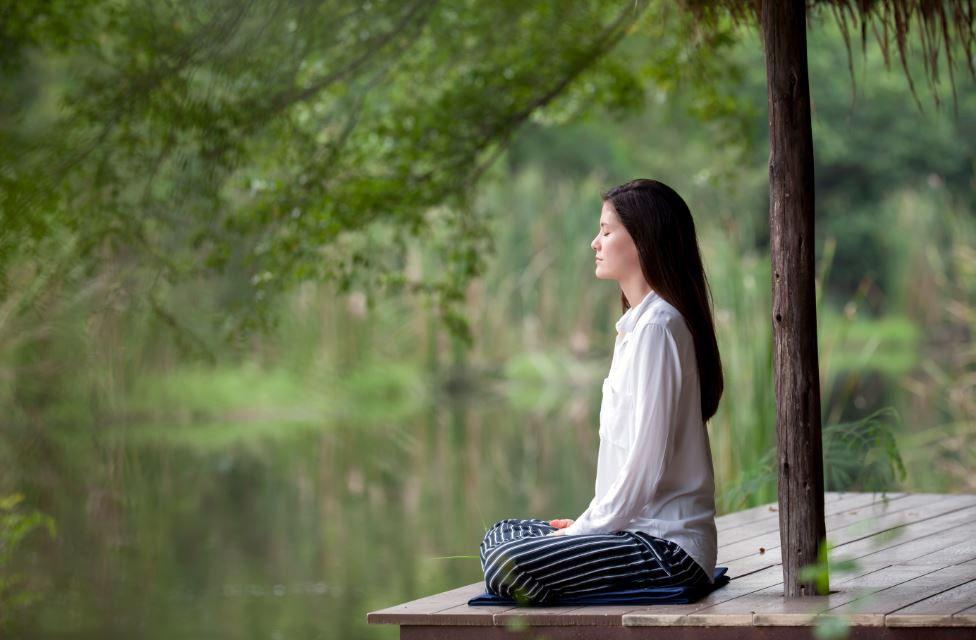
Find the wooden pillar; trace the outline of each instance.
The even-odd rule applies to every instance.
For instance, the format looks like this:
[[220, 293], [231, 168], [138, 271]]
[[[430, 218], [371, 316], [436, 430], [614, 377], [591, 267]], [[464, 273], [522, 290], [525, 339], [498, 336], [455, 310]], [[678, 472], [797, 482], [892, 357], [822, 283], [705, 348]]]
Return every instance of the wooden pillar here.
[[806, 21], [804, 0], [763, 0], [761, 23], [767, 75], [770, 146], [769, 166], [771, 255], [772, 259], [772, 316], [776, 394], [778, 464], [778, 496], [785, 597], [815, 595], [814, 583], [799, 581], [799, 568], [816, 562], [819, 544], [825, 538], [820, 400], [815, 293], [814, 198], [814, 165], [805, 31]]

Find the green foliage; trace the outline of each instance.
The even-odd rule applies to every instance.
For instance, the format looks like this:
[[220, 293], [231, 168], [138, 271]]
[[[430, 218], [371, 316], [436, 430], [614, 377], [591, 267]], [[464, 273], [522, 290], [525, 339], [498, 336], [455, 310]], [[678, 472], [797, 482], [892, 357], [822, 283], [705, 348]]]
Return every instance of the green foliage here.
[[[804, 566], [800, 568], [799, 576], [801, 581], [814, 583], [817, 595], [829, 595], [831, 576], [849, 574], [864, 573], [867, 569], [854, 558], [834, 558], [835, 545], [825, 539], [819, 544], [817, 560], [814, 564]], [[850, 623], [847, 616], [831, 614], [828, 601], [817, 614], [815, 620], [814, 636], [822, 640], [836, 640], [849, 637]], [[885, 540], [878, 536], [872, 537], [872, 545], [884, 544], [904, 534], [903, 526], [885, 531]], [[861, 603], [870, 601], [874, 595], [870, 594], [858, 599]], [[864, 521], [861, 526], [870, 526], [870, 521]]]
[[833, 560], [830, 556], [835, 546], [827, 540], [822, 540], [818, 548], [817, 563], [801, 567], [799, 576], [801, 581], [813, 582], [818, 595], [829, 595], [829, 583], [831, 574], [848, 573], [855, 571], [861, 567], [854, 559], [843, 559]]
[[899, 414], [891, 407], [884, 407], [857, 421], [829, 425], [823, 429], [825, 491], [878, 491], [891, 490], [905, 480], [905, 468], [894, 435], [894, 430], [891, 421], [897, 420]]
[[846, 618], [842, 616], [825, 614], [817, 616], [813, 632], [814, 637], [820, 640], [841, 640], [849, 637], [850, 633], [850, 624]]
[[[818, 334], [833, 336], [831, 348], [822, 355], [822, 367], [828, 364], [831, 370], [836, 373], [847, 371], [858, 373], [881, 371], [891, 375], [907, 374], [918, 362], [918, 355], [922, 337], [920, 329], [910, 318], [893, 313], [877, 318], [847, 318], [828, 310], [819, 316]], [[852, 301], [851, 307], [855, 306], [857, 302]]]
[[[829, 540], [822, 540], [818, 548], [817, 560], [814, 564], [800, 567], [799, 579], [804, 582], [812, 582], [818, 595], [825, 596], [829, 594], [830, 576], [855, 572], [861, 569], [861, 565], [854, 559], [834, 559], [830, 557], [835, 547]], [[846, 617], [829, 614], [826, 606], [816, 615], [813, 635], [820, 640], [840, 640], [849, 636], [850, 624]]]
[[[314, 4], [241, 3], [224, 0], [214, 3], [119, 4], [70, 2], [19, 5], [5, 16], [0, 68], [5, 106], [0, 115], [0, 223], [0, 297], [11, 294], [17, 264], [47, 255], [52, 237], [73, 247], [78, 283], [112, 262], [148, 273], [132, 295], [212, 274], [226, 280], [217, 325], [234, 340], [280, 321], [275, 301], [298, 281], [328, 280], [375, 298], [403, 291], [430, 296], [445, 326], [466, 345], [473, 340], [463, 302], [468, 283], [483, 273], [493, 244], [484, 219], [470, 205], [479, 178], [527, 123], [542, 137], [553, 126], [662, 108], [708, 124], [708, 147], [715, 157], [743, 144], [756, 155], [731, 165], [754, 165], [756, 190], [736, 208], [747, 225], [765, 221], [765, 85], [760, 44], [754, 30], [737, 28], [723, 11], [704, 19], [686, 6], [665, 2], [490, 3], [467, 0]], [[836, 286], [850, 291], [866, 273], [886, 287], [891, 257], [864, 221], [884, 213], [878, 203], [891, 186], [968, 185], [973, 105], [972, 89], [961, 83], [957, 120], [926, 114], [926, 127], [901, 116], [907, 84], [898, 73], [885, 73], [880, 53], [871, 48], [862, 58], [862, 73], [877, 76], [854, 111], [847, 80], [834, 72], [847, 64], [847, 49], [834, 24], [823, 23], [810, 36], [809, 57], [814, 98], [820, 228], [840, 237]], [[590, 130], [577, 146], [549, 145], [553, 170], [599, 167], [615, 178], [635, 167]], [[443, 265], [436, 276], [417, 281], [403, 274], [406, 246], [431, 242]], [[152, 309], [177, 330], [189, 333], [184, 311], [151, 294]], [[709, 181], [717, 172], [713, 166], [697, 169], [694, 181]], [[655, 130], [645, 140], [659, 150], [665, 130]], [[512, 37], [498, 37], [498, 24], [507, 24]]]
[[505, 621], [505, 629], [510, 632], [517, 633], [528, 633], [531, 628], [531, 624], [520, 616], [512, 616]]
[[[826, 425], [822, 429], [822, 441], [825, 491], [892, 491], [905, 480], [906, 472], [894, 433], [893, 422], [897, 421], [898, 413], [891, 407], [884, 407], [858, 420]], [[723, 492], [723, 499], [734, 507], [752, 503], [749, 497], [777, 483], [776, 448], [770, 448], [756, 466], [747, 470]]]
[[11, 565], [21, 544], [33, 530], [44, 528], [52, 538], [56, 536], [55, 522], [50, 516], [35, 510], [25, 513], [19, 506], [25, 497], [19, 492], [0, 497], [0, 608], [5, 613], [0, 618], [0, 629], [9, 622], [10, 615], [18, 609], [31, 603], [37, 596], [29, 590], [23, 576], [11, 571]]
[[294, 372], [263, 369], [252, 363], [233, 368], [187, 367], [160, 375], [145, 375], [136, 381], [126, 408], [131, 415], [150, 414], [161, 409], [170, 408], [168, 417], [189, 423], [214, 419], [232, 412], [242, 415], [250, 411], [260, 414], [270, 410], [301, 406], [307, 410], [319, 409], [319, 403], [304, 390], [300, 379]]
[[[361, 289], [372, 299], [403, 291], [430, 297], [445, 327], [466, 346], [473, 341], [464, 302], [467, 285], [482, 273], [493, 244], [484, 218], [471, 211], [471, 200], [480, 177], [526, 123], [545, 126], [576, 121], [600, 109], [615, 116], [643, 109], [649, 82], [663, 95], [685, 90], [695, 116], [737, 124], [716, 129], [730, 142], [745, 126], [746, 107], [733, 93], [743, 69], [729, 71], [724, 52], [735, 43], [730, 24], [720, 21], [709, 31], [667, 2], [480, 3], [470, 0], [307, 4], [222, 1], [214, 3], [62, 3], [15, 12], [8, 23], [3, 84], [16, 99], [1, 119], [0, 189], [0, 295], [10, 294], [14, 265], [44, 257], [47, 239], [57, 236], [71, 243], [79, 282], [113, 263], [144, 275], [132, 295], [148, 294], [153, 312], [200, 350], [187, 317], [156, 292], [164, 286], [214, 276], [226, 281], [216, 323], [225, 338], [237, 342], [280, 321], [276, 303], [284, 291], [303, 281], [332, 281], [341, 293]], [[425, 243], [439, 258], [442, 268], [424, 280], [408, 279], [403, 270], [408, 244]]]
[[[647, 4], [592, 1], [567, 6], [563, 3], [377, 2], [370, 3], [282, 4], [239, 2], [96, 5], [85, 8], [84, 37], [65, 41], [53, 30], [32, 29], [31, 24], [58, 24], [79, 10], [71, 5], [51, 7], [63, 16], [23, 16], [14, 46], [35, 46], [46, 55], [7, 69], [6, 84], [29, 96], [2, 122], [4, 138], [0, 275], [8, 271], [15, 251], [39, 256], [44, 239], [57, 232], [75, 237], [78, 261], [94, 267], [109, 259], [148, 267], [170, 283], [211, 274], [233, 273], [240, 281], [225, 302], [224, 331], [235, 337], [275, 323], [274, 301], [286, 288], [305, 280], [332, 280], [343, 292], [359, 286], [373, 296], [403, 287], [433, 297], [449, 330], [467, 343], [471, 337], [462, 308], [465, 285], [483, 270], [486, 236], [467, 208], [476, 179], [529, 116], [554, 101], [619, 43]], [[442, 276], [423, 282], [406, 282], [401, 273], [407, 240], [422, 241], [443, 230]], [[641, 83], [619, 61], [592, 77], [601, 90], [585, 103], [635, 106]], [[34, 94], [25, 89], [42, 67], [49, 73]], [[370, 231], [385, 226], [389, 232], [382, 241]], [[499, 37], [498, 24], [508, 25], [509, 36]], [[57, 105], [37, 115], [38, 104]]]

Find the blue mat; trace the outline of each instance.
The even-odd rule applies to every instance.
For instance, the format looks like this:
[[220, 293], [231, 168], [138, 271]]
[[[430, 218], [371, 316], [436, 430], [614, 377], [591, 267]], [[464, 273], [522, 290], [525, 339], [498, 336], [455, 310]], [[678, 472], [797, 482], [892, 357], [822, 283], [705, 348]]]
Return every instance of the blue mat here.
[[729, 583], [731, 579], [726, 575], [727, 567], [716, 567], [714, 575], [715, 580], [714, 584], [678, 587], [652, 587], [602, 592], [597, 594], [583, 595], [566, 595], [550, 602], [533, 604], [527, 603], [521, 604], [512, 599], [488, 593], [484, 593], [469, 600], [467, 605], [476, 606], [498, 605], [517, 606], [562, 606], [566, 605], [583, 606], [587, 605], [646, 604], [687, 604], [692, 603], [706, 596], [713, 591]]

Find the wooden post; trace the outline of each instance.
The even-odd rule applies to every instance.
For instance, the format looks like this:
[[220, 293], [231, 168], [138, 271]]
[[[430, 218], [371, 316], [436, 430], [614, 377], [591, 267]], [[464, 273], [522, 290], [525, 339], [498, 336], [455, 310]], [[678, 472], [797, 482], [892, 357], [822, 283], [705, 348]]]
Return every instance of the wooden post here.
[[802, 566], [816, 563], [819, 544], [825, 537], [820, 399], [815, 290], [814, 201], [814, 165], [805, 31], [806, 21], [804, 0], [763, 0], [761, 22], [767, 77], [770, 144], [769, 171], [772, 274], [772, 316], [776, 394], [778, 463], [778, 496], [785, 597], [816, 595], [813, 581], [800, 582], [799, 571]]

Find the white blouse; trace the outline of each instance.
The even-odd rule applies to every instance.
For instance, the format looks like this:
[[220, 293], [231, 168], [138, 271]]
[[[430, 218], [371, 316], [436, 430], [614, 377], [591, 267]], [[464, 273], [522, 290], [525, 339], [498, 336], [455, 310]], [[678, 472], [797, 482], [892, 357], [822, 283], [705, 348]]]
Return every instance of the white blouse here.
[[600, 440], [594, 498], [581, 516], [563, 532], [567, 535], [607, 533], [623, 530], [640, 531], [677, 543], [712, 577], [717, 556], [713, 467], [707, 430], [702, 419], [700, 389], [693, 337], [679, 310], [651, 290], [639, 304], [628, 309], [616, 324], [618, 334], [608, 377], [604, 380], [599, 429]]

